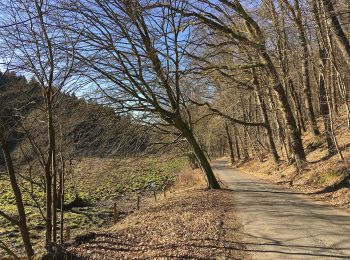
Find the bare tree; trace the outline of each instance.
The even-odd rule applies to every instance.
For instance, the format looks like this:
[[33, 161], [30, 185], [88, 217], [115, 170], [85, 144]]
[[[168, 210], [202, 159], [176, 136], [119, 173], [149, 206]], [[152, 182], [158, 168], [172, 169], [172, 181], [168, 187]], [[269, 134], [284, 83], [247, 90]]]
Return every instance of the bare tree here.
[[[279, 109], [281, 110], [293, 153], [298, 167], [302, 168], [306, 161], [306, 158], [300, 134], [286, 93], [280, 76], [266, 45], [267, 45], [265, 35], [256, 21], [252, 18], [239, 1], [228, 1], [224, 0], [216, 2], [203, 0], [192, 4], [185, 14], [186, 16], [195, 18], [202, 25], [206, 25], [216, 34], [226, 37], [224, 41], [217, 42], [217, 45], [226, 46], [245, 46], [245, 48], [249, 48], [256, 53], [258, 58], [254, 64], [242, 64], [238, 67], [245, 69], [263, 65], [270, 76], [271, 86], [276, 95]], [[241, 23], [234, 22], [234, 18], [241, 19]], [[213, 46], [216, 43], [209, 43]]]
[[38, 0], [32, 1], [16, 0], [14, 1], [3, 1], [1, 5], [5, 13], [2, 19], [1, 42], [5, 60], [8, 65], [10, 70], [15, 70], [29, 76], [34, 76], [41, 88], [44, 101], [43, 109], [46, 113], [47, 135], [47, 148], [39, 150], [34, 145], [33, 150], [38, 152], [43, 170], [45, 172], [46, 194], [46, 249], [51, 250], [52, 243], [56, 243], [57, 239], [57, 171], [56, 133], [54, 119], [54, 114], [55, 100], [59, 92], [64, 88], [72, 83], [70, 80], [74, 66], [74, 51], [76, 39], [71, 38], [61, 27], [62, 19], [56, 1], [42, 1]]
[[[182, 14], [167, 7], [143, 6], [139, 1], [110, 1], [100, 0], [86, 1], [82, 0], [67, 5], [67, 10], [80, 17], [80, 23], [84, 27], [83, 38], [79, 46], [82, 51], [78, 52], [77, 57], [86, 64], [89, 69], [86, 74], [99, 88], [107, 99], [114, 102], [114, 107], [120, 111], [156, 115], [152, 125], [161, 124], [160, 119], [178, 130], [181, 134], [190, 144], [205, 173], [211, 188], [220, 188], [208, 161], [193, 133], [193, 126], [186, 96], [186, 82], [185, 78], [186, 68], [186, 61], [184, 55], [184, 50], [188, 46], [189, 31], [186, 19]], [[183, 1], [172, 1], [173, 5], [180, 9], [184, 9], [187, 4]], [[77, 32], [80, 28], [73, 25], [70, 30]]]
[[332, 32], [335, 37], [337, 44], [341, 51], [347, 63], [349, 63], [350, 55], [350, 43], [338, 18], [336, 11], [334, 7], [333, 0], [322, 0], [323, 7], [327, 14], [327, 22], [332, 31]]
[[297, 28], [299, 34], [299, 38], [302, 49], [302, 65], [301, 67], [303, 83], [303, 88], [305, 103], [305, 107], [306, 111], [309, 121], [312, 132], [314, 136], [319, 136], [320, 134], [317, 124], [312, 102], [311, 84], [310, 79], [309, 61], [310, 57], [308, 47], [308, 42], [305, 31], [306, 31], [305, 25], [302, 17], [302, 13], [300, 4], [299, 0], [294, 0], [294, 6], [287, 0], [283, 0], [288, 9]]

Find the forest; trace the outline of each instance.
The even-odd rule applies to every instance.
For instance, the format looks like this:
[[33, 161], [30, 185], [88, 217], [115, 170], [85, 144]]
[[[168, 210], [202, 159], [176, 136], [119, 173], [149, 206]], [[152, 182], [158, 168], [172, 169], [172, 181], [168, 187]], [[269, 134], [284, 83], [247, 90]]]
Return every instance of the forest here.
[[[108, 227], [138, 210], [143, 197], [155, 199], [181, 184], [181, 172], [194, 172], [186, 181], [187, 187], [195, 186], [193, 178], [201, 178], [202, 189], [211, 192], [208, 198], [220, 197], [219, 189], [227, 188], [215, 162], [225, 157], [230, 167], [291, 188], [297, 187], [346, 208], [350, 207], [350, 0], [69, 0], [3, 0], [0, 4], [0, 124], [0, 250], [11, 259], [33, 259], [38, 255], [45, 255], [41, 259], [63, 259], [54, 254], [70, 251], [65, 243], [80, 232]], [[207, 196], [205, 192], [193, 191], [194, 196]], [[229, 195], [222, 193], [223, 203]], [[124, 206], [117, 210], [116, 204]]]

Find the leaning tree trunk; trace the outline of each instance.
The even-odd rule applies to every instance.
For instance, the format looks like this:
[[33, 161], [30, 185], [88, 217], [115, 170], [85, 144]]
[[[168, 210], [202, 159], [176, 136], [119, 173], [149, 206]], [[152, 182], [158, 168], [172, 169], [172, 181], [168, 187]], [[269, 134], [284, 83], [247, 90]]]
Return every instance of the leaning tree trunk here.
[[323, 5], [325, 12], [326, 10], [327, 18], [327, 22], [330, 27], [332, 31], [332, 33], [335, 37], [337, 44], [340, 49], [342, 53], [344, 58], [347, 62], [349, 65], [350, 53], [350, 43], [348, 38], [347, 38], [345, 33], [336, 14], [332, 0], [322, 0]]
[[204, 152], [198, 143], [194, 136], [192, 131], [188, 126], [181, 118], [177, 117], [174, 117], [174, 122], [176, 126], [181, 132], [191, 146], [207, 178], [208, 182], [209, 188], [216, 189], [220, 189], [220, 186], [213, 172], [210, 164]]
[[208, 161], [203, 151], [200, 146], [199, 146], [192, 133], [189, 131], [186, 135], [185, 133], [186, 138], [191, 145], [197, 157], [206, 176], [208, 181], [209, 188], [216, 189], [220, 189], [220, 186], [216, 178]]

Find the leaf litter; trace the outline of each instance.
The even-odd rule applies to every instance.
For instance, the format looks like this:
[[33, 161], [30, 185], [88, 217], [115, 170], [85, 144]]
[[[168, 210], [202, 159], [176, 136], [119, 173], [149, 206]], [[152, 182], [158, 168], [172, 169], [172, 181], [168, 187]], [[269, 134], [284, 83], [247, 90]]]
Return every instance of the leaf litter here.
[[178, 191], [133, 213], [119, 223], [104, 232], [91, 233], [69, 244], [67, 250], [76, 256], [85, 259], [219, 259], [250, 259], [245, 251], [245, 247], [241, 242], [241, 226], [235, 217], [232, 192], [223, 190], [191, 189], [184, 191]]

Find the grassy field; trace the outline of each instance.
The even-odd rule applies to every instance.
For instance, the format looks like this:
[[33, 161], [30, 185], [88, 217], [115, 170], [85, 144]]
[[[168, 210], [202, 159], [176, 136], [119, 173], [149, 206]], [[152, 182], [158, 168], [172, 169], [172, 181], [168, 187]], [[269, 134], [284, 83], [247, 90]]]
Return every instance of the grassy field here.
[[[115, 202], [121, 219], [136, 209], [136, 203], [138, 195], [142, 199], [150, 196], [154, 190], [159, 191], [183, 169], [187, 166], [187, 162], [185, 158], [175, 158], [157, 157], [136, 158], [82, 158], [73, 162], [73, 170], [68, 173], [66, 186], [67, 190], [65, 198], [65, 204], [69, 204], [74, 198], [73, 191], [77, 190], [79, 196], [83, 201], [85, 206], [72, 208], [65, 212], [65, 226], [70, 228], [72, 236], [91, 230], [97, 230], [101, 228], [105, 228], [113, 224], [113, 206]], [[44, 221], [36, 204], [25, 190], [31, 187], [26, 183], [21, 183], [24, 198], [30, 226], [32, 238], [36, 249], [42, 247], [44, 235]], [[12, 226], [8, 221], [0, 217], [0, 239], [18, 251], [21, 251], [21, 239], [17, 228]], [[8, 181], [5, 175], [0, 175], [0, 209], [12, 214], [16, 214], [16, 208], [14, 198]], [[45, 205], [44, 192], [34, 185], [33, 193], [37, 199], [40, 205]]]

